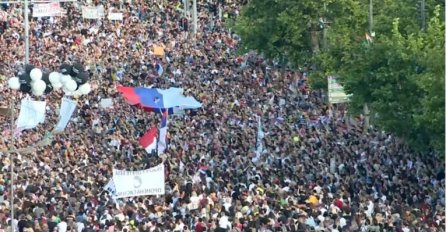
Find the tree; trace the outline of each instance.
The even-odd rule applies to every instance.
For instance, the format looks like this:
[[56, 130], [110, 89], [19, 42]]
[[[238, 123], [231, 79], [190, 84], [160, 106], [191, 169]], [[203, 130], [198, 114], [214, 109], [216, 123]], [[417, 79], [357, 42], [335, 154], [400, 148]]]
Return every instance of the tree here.
[[347, 93], [353, 94], [352, 105], [358, 112], [362, 104], [370, 103], [373, 110], [378, 116], [374, 123], [384, 130], [392, 132], [406, 139], [416, 148], [423, 150], [434, 147], [439, 151], [444, 151], [444, 41], [444, 23], [440, 19], [440, 10], [437, 8], [426, 32], [420, 31], [410, 34], [402, 34], [406, 29], [401, 30], [399, 18], [394, 20], [390, 35], [377, 35], [373, 43], [350, 46], [357, 52], [349, 59], [344, 59], [341, 63], [338, 73]]
[[[349, 107], [349, 112], [359, 113], [364, 104], [369, 104], [376, 119], [373, 123], [386, 131], [395, 133], [404, 138], [419, 149], [428, 149], [434, 147], [440, 151], [444, 151], [444, 24], [442, 18], [444, 12], [438, 7], [434, 10], [433, 6], [439, 3], [444, 5], [444, 0], [424, 0], [425, 12], [420, 10], [419, 0], [400, 1], [390, 0], [374, 0], [374, 22], [373, 30], [376, 34], [372, 41], [366, 41], [365, 34], [369, 29], [368, 14], [369, 0], [326, 0], [322, 1], [302, 0], [298, 1], [284, 0], [252, 0], [242, 8], [240, 16], [236, 20], [233, 28], [241, 38], [241, 52], [256, 50], [266, 58], [280, 60], [282, 65], [288, 60], [296, 67], [311, 66], [310, 81], [312, 87], [325, 87], [327, 82], [325, 78], [329, 75], [334, 75], [339, 78], [347, 93], [353, 94]], [[432, 16], [425, 31], [421, 26], [425, 25], [423, 19], [427, 16]]]
[[324, 1], [317, 1], [305, 0], [301, 1], [281, 0], [252, 0], [246, 5], [242, 7], [240, 15], [237, 19], [233, 27], [236, 33], [242, 38], [240, 47], [242, 52], [254, 50], [265, 56], [265, 58], [281, 60], [283, 66], [285, 60], [290, 60], [296, 67], [303, 66], [311, 60], [312, 54], [319, 50], [319, 39], [318, 35], [321, 30], [319, 20], [323, 13], [323, 9]]

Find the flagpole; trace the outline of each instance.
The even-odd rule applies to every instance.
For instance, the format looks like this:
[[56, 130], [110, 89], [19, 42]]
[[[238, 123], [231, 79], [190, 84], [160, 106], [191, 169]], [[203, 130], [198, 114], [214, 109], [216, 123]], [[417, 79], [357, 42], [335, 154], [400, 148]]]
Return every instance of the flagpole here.
[[[14, 166], [13, 153], [15, 152], [9, 152], [10, 166], [10, 173], [11, 177], [10, 182], [10, 208], [11, 216], [10, 214], [11, 222], [11, 230], [15, 232], [14, 215]], [[14, 97], [12, 97], [10, 105], [11, 109], [10, 122], [10, 143], [11, 151], [15, 149], [14, 145], [15, 141], [14, 134]]]

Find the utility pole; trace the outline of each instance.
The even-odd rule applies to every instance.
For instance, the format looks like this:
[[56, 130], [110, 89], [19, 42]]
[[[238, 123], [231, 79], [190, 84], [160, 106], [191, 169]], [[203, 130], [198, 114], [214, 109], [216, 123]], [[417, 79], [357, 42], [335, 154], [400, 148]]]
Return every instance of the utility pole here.
[[[327, 47], [327, 21], [325, 17], [324, 17], [322, 23], [323, 29], [323, 50], [326, 51]], [[324, 4], [324, 16], [327, 14], [327, 7], [325, 1]]]
[[[10, 164], [10, 211], [11, 215], [10, 216], [11, 224], [11, 228], [12, 232], [17, 231], [15, 230], [14, 217], [14, 155], [13, 157], [14, 152], [10, 152], [9, 154]], [[15, 149], [14, 125], [14, 109], [15, 111], [14, 104], [14, 96], [11, 100], [10, 107], [11, 112], [10, 113], [10, 142], [11, 142], [10, 147], [11, 151]]]
[[197, 14], [197, 0], [193, 0], [193, 32], [195, 36], [196, 34], [198, 29]]
[[[367, 133], [368, 129], [370, 125], [370, 110], [368, 106], [368, 105], [367, 101], [364, 105], [363, 112], [364, 110], [364, 133]], [[372, 38], [374, 36], [373, 29], [373, 0], [369, 0], [369, 34]]]
[[184, 0], [184, 16], [188, 21], [189, 17], [188, 19], [189, 11], [189, 0]]
[[371, 37], [373, 33], [373, 0], [369, 0], [369, 31]]
[[420, 12], [421, 22], [421, 28], [423, 32], [426, 28], [426, 5], [425, 0], [420, 0], [419, 2], [420, 10], [419, 8]]

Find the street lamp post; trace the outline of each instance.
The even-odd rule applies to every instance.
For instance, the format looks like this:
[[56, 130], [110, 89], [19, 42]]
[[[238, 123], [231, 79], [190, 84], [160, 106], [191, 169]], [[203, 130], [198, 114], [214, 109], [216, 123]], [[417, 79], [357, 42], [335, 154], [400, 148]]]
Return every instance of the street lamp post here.
[[46, 134], [42, 140], [29, 147], [18, 149], [15, 148], [14, 123], [15, 116], [14, 97], [10, 103], [10, 141], [9, 150], [3, 151], [1, 152], [8, 153], [9, 158], [10, 162], [10, 213], [11, 231], [14, 232], [16, 231], [14, 221], [15, 214], [14, 205], [15, 198], [14, 191], [14, 185], [15, 185], [14, 181], [15, 173], [14, 171], [15, 167], [14, 158], [14, 154], [19, 155], [24, 152], [31, 152], [35, 148], [48, 145], [51, 143], [53, 137], [52, 133]]
[[[10, 214], [11, 221], [11, 226], [12, 232], [16, 231], [15, 230], [14, 217], [14, 167], [13, 152], [9, 152], [10, 166], [10, 206], [11, 216]], [[11, 115], [10, 122], [10, 149], [13, 150], [15, 149], [14, 142], [15, 144], [14, 131], [14, 99], [13, 97], [10, 104], [11, 112], [10, 117]]]
[[24, 0], [24, 18], [25, 40], [25, 64], [29, 64], [29, 17], [29, 13], [28, 0]]

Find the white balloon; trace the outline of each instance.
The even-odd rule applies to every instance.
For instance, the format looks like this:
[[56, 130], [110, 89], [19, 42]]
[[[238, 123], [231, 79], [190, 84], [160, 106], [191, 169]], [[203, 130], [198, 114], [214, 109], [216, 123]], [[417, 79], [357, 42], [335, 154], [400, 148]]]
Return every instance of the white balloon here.
[[41, 96], [45, 93], [42, 91], [38, 91], [32, 90], [33, 95], [37, 96]]
[[86, 94], [90, 93], [91, 89], [91, 87], [89, 83], [86, 83], [84, 84], [79, 87], [79, 91], [82, 95], [86, 95]]
[[56, 90], [57, 90], [63, 87], [63, 84], [59, 82], [55, 82], [57, 83], [52, 83], [53, 89]]
[[72, 79], [70, 75], [61, 75], [60, 77], [60, 81], [63, 85], [64, 84], [70, 80]]
[[35, 81], [39, 80], [41, 79], [43, 74], [42, 72], [43, 71], [37, 68], [35, 68], [31, 70], [30, 75], [31, 79]]
[[52, 82], [52, 84], [61, 82], [61, 74], [57, 72], [51, 72], [49, 75], [49, 80], [51, 84]]
[[75, 91], [77, 87], [77, 83], [73, 80], [72, 79], [68, 81], [64, 84], [64, 85], [66, 89], [72, 92], [74, 92]]
[[8, 80], [8, 84], [9, 88], [14, 89], [12, 90], [16, 90], [20, 89], [20, 85], [19, 78], [17, 77], [13, 77]]
[[33, 91], [37, 92], [41, 92], [43, 93], [45, 91], [46, 87], [46, 83], [42, 80], [36, 80], [38, 81], [34, 81], [31, 86], [33, 90]]
[[71, 96], [74, 94], [72, 93], [74, 92], [70, 91], [64, 87], [63, 90], [66, 96]]

